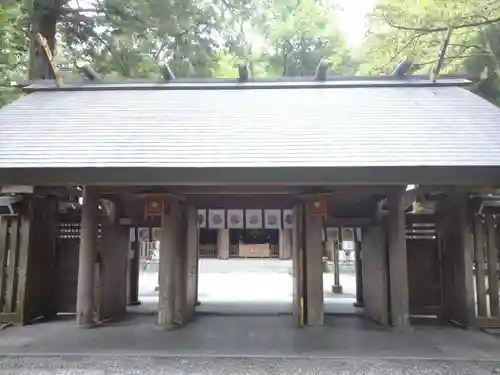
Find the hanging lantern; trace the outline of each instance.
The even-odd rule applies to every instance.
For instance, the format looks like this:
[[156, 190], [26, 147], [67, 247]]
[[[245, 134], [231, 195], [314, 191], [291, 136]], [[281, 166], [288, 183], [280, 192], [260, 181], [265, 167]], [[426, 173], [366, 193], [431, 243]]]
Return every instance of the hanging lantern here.
[[307, 204], [308, 204], [308, 208], [311, 215], [318, 216], [327, 216], [327, 206], [326, 199], [322, 197], [311, 197], [310, 199], [309, 197]]
[[156, 217], [161, 216], [164, 214], [165, 210], [164, 211], [165, 205], [164, 198], [160, 196], [149, 196], [146, 198], [145, 205], [145, 217]]

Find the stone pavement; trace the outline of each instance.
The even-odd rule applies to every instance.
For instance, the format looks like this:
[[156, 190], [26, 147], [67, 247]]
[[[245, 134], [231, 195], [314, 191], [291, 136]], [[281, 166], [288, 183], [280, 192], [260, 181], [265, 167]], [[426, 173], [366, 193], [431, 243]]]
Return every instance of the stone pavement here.
[[[291, 313], [291, 307], [293, 295], [292, 262], [273, 259], [232, 259], [228, 260], [210, 259], [200, 259], [199, 289], [199, 299], [202, 304], [196, 311], [206, 313], [223, 313], [227, 314], [242, 313]], [[356, 287], [355, 282], [355, 276], [351, 268], [343, 271], [340, 278], [345, 292], [341, 295], [335, 295], [330, 291], [333, 283], [333, 274], [327, 273], [323, 274], [324, 283], [325, 309], [326, 313], [355, 313], [356, 309], [352, 305], [355, 300]], [[155, 289], [157, 285], [157, 273], [153, 271], [141, 272], [140, 283], [140, 300], [147, 303], [158, 303], [158, 293]]]
[[0, 332], [0, 354], [91, 355], [102, 355], [184, 357], [188, 356], [211, 357], [333, 358], [337, 359], [346, 358], [404, 359], [408, 358], [437, 359], [500, 360], [500, 342], [498, 337], [477, 331], [441, 326], [417, 326], [408, 331], [399, 331], [380, 326], [356, 316], [336, 315], [326, 316], [326, 326], [319, 328], [298, 329], [290, 315], [258, 316], [235, 316], [199, 315], [196, 320], [183, 329], [167, 332], [156, 326], [156, 314], [130, 313], [121, 320], [109, 323], [93, 329], [82, 330], [77, 328], [73, 319], [41, 323], [25, 327], [12, 327]]
[[468, 331], [451, 327], [416, 327], [410, 331], [395, 331], [352, 316], [327, 316], [327, 326], [319, 329], [297, 329], [289, 316], [198, 316], [197, 320], [182, 330], [166, 332], [155, 326], [156, 315], [131, 312], [124, 320], [110, 323], [94, 329], [82, 330], [76, 328], [73, 320], [44, 323], [26, 327], [13, 327], [0, 332], [0, 374], [177, 374], [181, 375], [266, 374], [372, 374], [376, 375], [397, 374], [500, 374], [500, 342], [497, 337], [476, 331]]
[[40, 357], [12, 357], [0, 358], [0, 375], [14, 374], [19, 375], [105, 375], [131, 374], [140, 375], [262, 375], [325, 375], [329, 374], [394, 375], [483, 375], [498, 374], [500, 366], [498, 362], [480, 361], [384, 360], [371, 360], [349, 359], [336, 360], [328, 359], [310, 359], [282, 358], [278, 359], [252, 358], [185, 358], [131, 357], [91, 357], [72, 356], [68, 357]]
[[[291, 283], [290, 276], [283, 265], [270, 262], [262, 268], [255, 263], [238, 264], [238, 272], [224, 271], [230, 264], [213, 263], [203, 270], [200, 280], [200, 291], [207, 282], [205, 300], [200, 309], [209, 307], [209, 311], [197, 315], [196, 320], [183, 329], [166, 332], [157, 326], [155, 284], [156, 275], [149, 272], [150, 281], [141, 284], [143, 305], [132, 309], [123, 318], [92, 329], [82, 330], [76, 328], [73, 317], [22, 327], [12, 327], [0, 332], [0, 374], [177, 374], [181, 375], [244, 374], [375, 374], [500, 374], [500, 339], [496, 336], [473, 330], [465, 330], [448, 326], [430, 326], [416, 325], [411, 330], [401, 331], [377, 325], [356, 315], [325, 315], [325, 327], [298, 329], [288, 310], [291, 299], [286, 293]], [[337, 313], [341, 304], [351, 307], [351, 297], [331, 299]], [[245, 294], [235, 293], [234, 289], [244, 290]], [[253, 286], [242, 286], [248, 282], [254, 282]], [[235, 286], [235, 273], [239, 278]], [[279, 275], [287, 278], [280, 281]], [[214, 292], [213, 285], [219, 286]]]

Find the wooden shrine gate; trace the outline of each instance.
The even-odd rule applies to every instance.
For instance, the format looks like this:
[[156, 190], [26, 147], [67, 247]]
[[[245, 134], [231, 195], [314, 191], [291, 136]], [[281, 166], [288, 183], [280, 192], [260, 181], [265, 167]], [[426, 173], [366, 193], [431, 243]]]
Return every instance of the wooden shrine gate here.
[[[27, 247], [25, 241], [20, 241], [22, 219], [18, 216], [0, 216], [0, 323], [14, 322], [18, 323], [23, 322], [23, 297], [24, 291]], [[30, 224], [25, 222], [22, 230], [26, 231], [25, 227]]]
[[442, 305], [441, 286], [442, 288], [441, 275], [441, 259], [438, 244], [438, 236], [434, 215], [407, 215], [406, 232], [409, 296], [409, 303], [410, 315], [417, 316], [439, 316], [441, 311]]
[[56, 217], [57, 201], [50, 197], [41, 198], [27, 197], [23, 200], [21, 212], [17, 215], [8, 215], [0, 216], [0, 322], [25, 324], [40, 318], [47, 318], [54, 315], [53, 292], [55, 286], [54, 279], [54, 250], [55, 244], [54, 221]]
[[474, 259], [473, 266], [474, 270], [473, 274], [475, 290], [475, 326], [479, 328], [500, 328], [499, 284], [499, 273], [498, 269], [499, 259], [499, 254], [498, 249], [500, 242], [500, 217], [491, 214], [483, 216], [477, 216], [474, 218], [473, 229]]
[[66, 215], [67, 216], [61, 216], [58, 231], [56, 251], [56, 274], [57, 286], [55, 302], [57, 313], [76, 313], [78, 274], [80, 234], [80, 224], [78, 215], [74, 217]]
[[[100, 215], [96, 241], [95, 278], [95, 321], [102, 321], [125, 311], [127, 294], [126, 285], [128, 251], [129, 243], [129, 229], [118, 225], [106, 215]], [[56, 270], [57, 286], [55, 304], [57, 313], [76, 313], [78, 278], [81, 211], [77, 211], [69, 215], [62, 215], [60, 219], [56, 250]]]

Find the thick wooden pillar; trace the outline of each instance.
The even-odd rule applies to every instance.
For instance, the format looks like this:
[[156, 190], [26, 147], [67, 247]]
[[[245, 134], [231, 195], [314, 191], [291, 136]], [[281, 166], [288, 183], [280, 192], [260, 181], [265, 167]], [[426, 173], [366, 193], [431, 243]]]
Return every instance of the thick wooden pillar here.
[[133, 306], [140, 305], [139, 296], [139, 284], [140, 262], [140, 243], [138, 237], [138, 227], [136, 226], [133, 228], [134, 232], [134, 240], [131, 244], [130, 255], [128, 258], [128, 263], [127, 272], [128, 276], [127, 291], [127, 304]]
[[160, 246], [159, 277], [159, 295], [158, 324], [165, 329], [168, 330], [176, 328], [176, 316], [175, 312], [176, 300], [176, 278], [177, 257], [181, 227], [181, 212], [180, 203], [173, 199], [166, 203], [167, 207], [162, 217], [162, 226]]
[[441, 218], [439, 232], [442, 254], [443, 296], [443, 312], [442, 317], [446, 320], [453, 321], [465, 326], [473, 326], [475, 317], [474, 277], [473, 258], [474, 258], [472, 228], [472, 220], [468, 211], [468, 197], [466, 193], [456, 190], [449, 193], [449, 197], [441, 207]]
[[177, 238], [176, 261], [176, 277], [175, 312], [175, 324], [180, 327], [184, 326], [187, 321], [187, 279], [188, 275], [187, 262], [188, 258], [187, 253], [187, 233], [187, 229], [184, 205], [180, 205], [179, 219], [179, 230]]
[[119, 225], [118, 221], [117, 208], [115, 204], [107, 201], [106, 206], [109, 210], [108, 215], [100, 217], [101, 227], [102, 231], [100, 240], [97, 245], [97, 249], [99, 256], [99, 274], [97, 275], [99, 295], [97, 297], [97, 321], [103, 321], [118, 316], [126, 312], [127, 300], [127, 266], [129, 235], [128, 228]]
[[229, 245], [230, 247], [229, 238], [229, 229], [220, 229], [218, 230], [217, 245], [217, 257], [220, 259], [229, 259]]
[[303, 327], [306, 323], [306, 318], [305, 283], [305, 256], [304, 215], [304, 205], [301, 202], [294, 207], [294, 219], [292, 233], [292, 245], [293, 291], [293, 302], [292, 311], [296, 322], [299, 327]]
[[77, 306], [76, 319], [78, 327], [87, 327], [93, 324], [94, 306], [94, 271], [96, 256], [95, 244], [97, 235], [97, 197], [95, 192], [92, 187], [86, 186], [83, 189], [83, 203], [81, 223], [81, 234], [79, 252], [78, 284], [77, 291]]
[[198, 242], [199, 244], [198, 236], [197, 211], [195, 207], [188, 207], [186, 211], [186, 241], [187, 263], [187, 285], [186, 290], [187, 294], [186, 299], [186, 320], [190, 322], [194, 317], [196, 305], [198, 298], [198, 265], [199, 261]]
[[390, 294], [390, 316], [392, 325], [399, 328], [404, 328], [409, 326], [409, 297], [406, 244], [405, 221], [403, 199], [403, 189], [393, 192], [387, 198], [389, 211], [387, 220], [388, 238], [389, 270]]
[[363, 299], [363, 275], [362, 268], [363, 270], [362, 261], [362, 239], [361, 228], [357, 228], [355, 234], [356, 238], [355, 245], [355, 265], [356, 287], [356, 301], [354, 304], [355, 307], [363, 307], [364, 304]]
[[323, 284], [323, 269], [322, 265], [323, 251], [322, 235], [323, 221], [323, 217], [315, 213], [311, 206], [312, 204], [306, 204], [305, 215], [305, 260], [306, 282], [306, 301], [307, 310], [306, 314], [307, 320], [307, 325], [312, 326], [321, 326], [324, 322], [324, 307]]
[[332, 287], [332, 292], [336, 294], [343, 294], [343, 288], [340, 282], [340, 267], [339, 250], [340, 252], [339, 245], [343, 242], [339, 241], [327, 241], [327, 245], [329, 250], [330, 250], [333, 263], [333, 267], [334, 281]]
[[378, 225], [370, 226], [363, 229], [362, 245], [363, 251], [362, 274], [364, 282], [362, 288], [365, 316], [378, 323], [385, 325], [389, 324], [389, 316], [388, 303], [389, 299], [388, 292], [388, 278], [389, 272], [387, 258], [387, 239], [385, 227], [383, 222], [379, 222]]
[[280, 230], [279, 239], [279, 259], [286, 260], [290, 259], [292, 256], [292, 230], [290, 229], [282, 229]]
[[[57, 200], [53, 197], [43, 194], [43, 190], [38, 189], [38, 192], [43, 196], [30, 198], [31, 213], [29, 221], [31, 221], [29, 237], [27, 238], [28, 252], [26, 275], [26, 287], [24, 315], [25, 322], [42, 316], [46, 319], [53, 317], [56, 313], [55, 303], [56, 289], [58, 286], [56, 281], [55, 256], [55, 249], [57, 237], [58, 213]], [[19, 260], [11, 250], [10, 255], [9, 267], [14, 270], [17, 266], [16, 264]], [[24, 240], [20, 238], [19, 244], [23, 244]], [[19, 269], [14, 272], [20, 274]], [[15, 275], [12, 281], [16, 279]]]

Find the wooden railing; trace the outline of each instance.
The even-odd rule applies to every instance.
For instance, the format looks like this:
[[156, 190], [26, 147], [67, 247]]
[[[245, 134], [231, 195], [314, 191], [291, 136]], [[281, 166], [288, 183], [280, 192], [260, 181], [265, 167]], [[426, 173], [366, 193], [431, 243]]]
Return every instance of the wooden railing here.
[[500, 244], [500, 219], [493, 215], [475, 216], [473, 229], [474, 257], [474, 279], [476, 306], [476, 326], [483, 328], [500, 328], [499, 275], [499, 257], [498, 248]]

